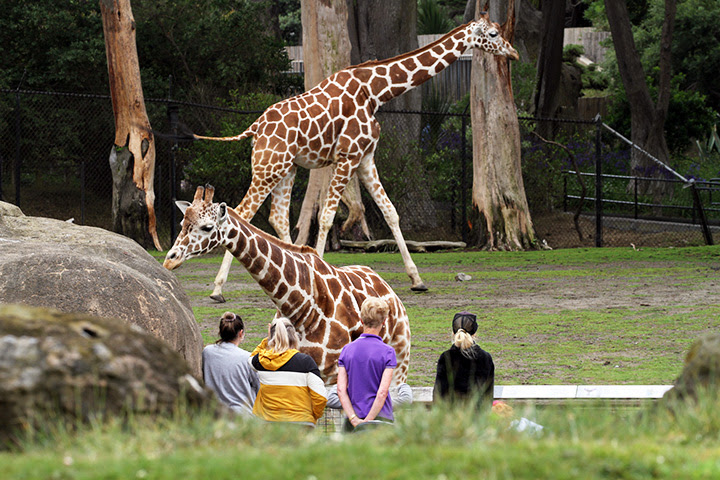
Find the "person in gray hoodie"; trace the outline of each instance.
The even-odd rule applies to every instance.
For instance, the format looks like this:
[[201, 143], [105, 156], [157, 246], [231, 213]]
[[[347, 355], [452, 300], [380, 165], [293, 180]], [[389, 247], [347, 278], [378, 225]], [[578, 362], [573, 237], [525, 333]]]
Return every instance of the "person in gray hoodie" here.
[[202, 354], [204, 380], [207, 386], [215, 392], [219, 400], [237, 413], [252, 417], [252, 411], [259, 388], [259, 380], [256, 372], [249, 363], [250, 353], [239, 347], [245, 336], [244, 323], [241, 317], [231, 312], [225, 312], [219, 321], [219, 338], [216, 342], [205, 347]]

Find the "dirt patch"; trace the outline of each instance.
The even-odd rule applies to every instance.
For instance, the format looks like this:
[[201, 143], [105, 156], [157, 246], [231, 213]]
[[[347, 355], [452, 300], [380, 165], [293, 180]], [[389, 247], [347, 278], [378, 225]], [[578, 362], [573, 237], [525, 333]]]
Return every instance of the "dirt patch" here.
[[[468, 262], [461, 265], [435, 265], [419, 267], [431, 291], [421, 294], [411, 292], [401, 262], [380, 265], [375, 269], [388, 280], [409, 310], [443, 318], [421, 319], [410, 317], [413, 337], [409, 383], [420, 386], [432, 385], [437, 357], [450, 344], [449, 323], [453, 311], [468, 309], [481, 315], [484, 322], [478, 341], [494, 355], [497, 384], [611, 384], [615, 383], [668, 384], [677, 376], [690, 343], [701, 334], [718, 328], [718, 301], [720, 290], [720, 262], [712, 256], [710, 264], [694, 263], [679, 256], [677, 262], [655, 261], [648, 257], [635, 261], [605, 261], [590, 267], [539, 264], [528, 261], [526, 265], [506, 268], [487, 268], [479, 254], [476, 261], [471, 254]], [[261, 337], [274, 305], [239, 264], [235, 263], [225, 290], [228, 303], [218, 304], [208, 298], [219, 263], [186, 262], [176, 273], [191, 298], [198, 319], [207, 339], [215, 338], [218, 318], [226, 310], [238, 311], [249, 319], [248, 347]], [[460, 271], [472, 274], [472, 280], [458, 283], [453, 277]], [[358, 263], [367, 257], [357, 254]], [[432, 328], [427, 327], [428, 320], [434, 322]]]

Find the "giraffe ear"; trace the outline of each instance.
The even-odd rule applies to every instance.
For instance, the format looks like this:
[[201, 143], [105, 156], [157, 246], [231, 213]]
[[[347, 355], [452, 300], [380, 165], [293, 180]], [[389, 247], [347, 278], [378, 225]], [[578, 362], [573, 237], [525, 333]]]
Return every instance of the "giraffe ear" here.
[[225, 202], [219, 204], [217, 220], [218, 225], [219, 225], [226, 221], [227, 217], [227, 206]]
[[191, 204], [190, 202], [184, 201], [176, 201], [175, 203], [176, 205], [181, 211], [184, 214], [186, 210]]

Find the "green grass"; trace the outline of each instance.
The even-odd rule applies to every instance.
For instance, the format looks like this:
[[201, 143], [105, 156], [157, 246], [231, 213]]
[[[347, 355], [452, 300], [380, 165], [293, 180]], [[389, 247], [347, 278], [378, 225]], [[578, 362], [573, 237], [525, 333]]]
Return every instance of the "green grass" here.
[[[516, 409], [511, 420], [441, 405], [432, 409], [417, 406], [397, 412], [396, 426], [355, 435], [325, 434], [319, 429], [309, 432], [291, 426], [251, 420], [215, 418], [205, 414], [179, 415], [173, 419], [135, 419], [128, 425], [116, 421], [80, 427], [75, 434], [59, 429], [38, 433], [15, 452], [0, 453], [4, 479], [123, 479], [232, 478], [265, 479], [269, 478], [336, 479], [455, 479], [474, 478], [507, 479], [640, 479], [718, 478], [720, 474], [720, 422], [716, 414], [717, 399], [703, 394], [696, 408], [683, 407], [674, 418], [663, 409], [651, 410], [646, 407], [625, 407], [593, 402], [582, 405]], [[508, 422], [524, 416], [544, 426], [540, 434], [515, 431]]]
[[[708, 298], [706, 305], [685, 304], [671, 297], [667, 303], [655, 302], [654, 291], [661, 287], [670, 287], [679, 294], [702, 289], [712, 291], [714, 279], [720, 278], [720, 247], [693, 247], [689, 248], [615, 248], [512, 252], [456, 251], [412, 255], [423, 278], [431, 290], [425, 294], [412, 294], [399, 256], [396, 252], [362, 253], [327, 252], [324, 259], [336, 265], [365, 264], [371, 266], [395, 289], [407, 307], [412, 333], [411, 361], [408, 382], [415, 387], [433, 385], [436, 358], [450, 343], [449, 321], [455, 312], [465, 310], [477, 312], [482, 317], [477, 341], [495, 357], [497, 384], [669, 384], [678, 375], [686, 350], [695, 338], [720, 326], [720, 302]], [[207, 301], [222, 255], [213, 255], [191, 260], [175, 272], [182, 284], [203, 285], [194, 289], [186, 289], [195, 305], [193, 309], [206, 345], [217, 338], [217, 319], [228, 308], [241, 313], [248, 327], [244, 348], [251, 349], [264, 336], [265, 326], [274, 313], [273, 305], [255, 285], [247, 273], [236, 262], [224, 292], [229, 304], [215, 304]], [[596, 282], [605, 282], [612, 291], [604, 293], [605, 302], [594, 308], [559, 308], [559, 302], [571, 303], [585, 295], [593, 296]], [[542, 297], [542, 303], [508, 307], [501, 304], [509, 289], [521, 297]], [[614, 306], [612, 287], [615, 283], [633, 301], [633, 305]], [[454, 282], [454, 276], [459, 270], [472, 276], [471, 282]], [[151, 252], [160, 261], [165, 252]], [[242, 282], [246, 287], [238, 288], [235, 282]]]
[[[431, 409], [418, 405], [397, 412], [396, 427], [355, 435], [338, 435], [255, 421], [182, 414], [173, 419], [135, 419], [129, 424], [117, 421], [78, 427], [74, 434], [48, 423], [47, 431], [36, 432], [17, 451], [0, 453], [3, 479], [175, 479], [180, 478], [427, 479], [709, 479], [720, 478], [720, 420], [716, 393], [702, 396], [697, 408], [682, 406], [672, 417], [663, 410], [648, 411], [648, 406], [579, 401], [563, 404], [515, 405], [515, 418], [523, 416], [545, 426], [541, 436], [514, 431], [506, 419], [441, 405]], [[432, 292], [421, 295], [411, 293], [397, 253], [356, 254], [328, 253], [325, 259], [337, 265], [367, 263], [387, 279], [406, 304], [413, 334], [410, 384], [431, 385], [438, 354], [450, 344], [449, 320], [454, 312], [483, 305], [478, 342], [495, 356], [496, 383], [567, 384], [669, 384], [678, 376], [690, 342], [707, 331], [717, 331], [720, 306], [712, 297], [699, 306], [672, 298], [666, 303], [652, 302], [652, 294], [632, 294], [632, 288], [668, 286], [679, 293], [718, 286], [719, 247], [680, 249], [588, 249], [539, 252], [447, 252], [412, 256]], [[557, 308], [555, 301], [574, 295], [569, 286], [588, 292], [601, 279], [615, 281], [637, 301], [629, 306], [602, 305], [596, 308]], [[259, 341], [274, 309], [252, 303], [263, 298], [260, 291], [229, 286], [226, 295], [241, 311], [252, 332], [244, 346], [249, 349]], [[207, 287], [189, 291], [197, 320], [211, 325], [203, 333], [206, 344], [215, 340], [215, 321], [228, 306], [212, 304], [204, 298], [211, 290]], [[210, 285], [221, 259], [218, 255], [192, 260], [211, 273], [206, 276], [185, 268], [176, 271], [180, 282]], [[508, 289], [518, 286], [522, 296], [549, 291], [547, 304], [509, 307], [501, 303]], [[474, 278], [468, 283], [453, 282], [453, 275], [462, 270]], [[247, 282], [247, 274], [236, 269], [232, 277]]]

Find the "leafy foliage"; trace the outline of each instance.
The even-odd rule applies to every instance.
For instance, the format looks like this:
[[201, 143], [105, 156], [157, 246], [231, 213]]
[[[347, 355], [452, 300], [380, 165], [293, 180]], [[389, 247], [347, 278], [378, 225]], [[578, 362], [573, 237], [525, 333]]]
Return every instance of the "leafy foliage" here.
[[[251, 162], [252, 145], [250, 139], [232, 142], [198, 142], [193, 147], [194, 159], [184, 168], [185, 178], [192, 185], [202, 185], [210, 182], [216, 189], [216, 198], [220, 198], [230, 205], [234, 206], [238, 204], [249, 187], [252, 179]], [[224, 115], [219, 122], [220, 130], [209, 133], [215, 136], [225, 136], [238, 135], [251, 125], [265, 109], [280, 99], [270, 94], [255, 94], [241, 95], [236, 91], [232, 91], [228, 107], [247, 113], [232, 113]]]
[[418, 17], [417, 34], [445, 34], [456, 26], [443, 7], [438, 4], [437, 0], [418, 0]]
[[[193, 0], [159, 0], [151, 2], [134, 2], [133, 11], [137, 29], [136, 37], [145, 97], [167, 97], [168, 76], [172, 75], [176, 98], [191, 98], [212, 101], [233, 89], [241, 91], [281, 91], [288, 86], [288, 78], [280, 73], [289, 66], [281, 41], [273, 37], [258, 19], [262, 14], [263, 4], [238, 0], [208, 0], [200, 6]], [[0, 87], [96, 93], [105, 94], [108, 88], [107, 67], [101, 14], [98, 2], [82, 0], [59, 2], [0, 0], [0, 43], [4, 52], [0, 57]]]
[[[678, 154], [683, 152], [694, 143], [692, 139], [704, 137], [713, 124], [715, 112], [720, 110], [720, 94], [713, 85], [720, 74], [720, 39], [712, 28], [720, 12], [720, 3], [712, 0], [683, 0], [678, 3], [672, 46], [673, 77], [671, 88], [671, 98], [665, 127], [668, 146], [673, 153]], [[641, 56], [651, 94], [656, 99], [661, 28], [665, 18], [663, 2], [656, 0], [635, 0], [628, 3], [636, 46]], [[623, 131], [630, 132], [630, 111], [626, 96], [619, 76], [615, 54], [611, 49], [608, 53], [603, 69], [609, 77], [615, 79], [608, 87], [613, 100], [608, 117], [609, 123]], [[602, 1], [594, 1], [587, 13], [594, 19], [596, 27], [608, 29]]]

